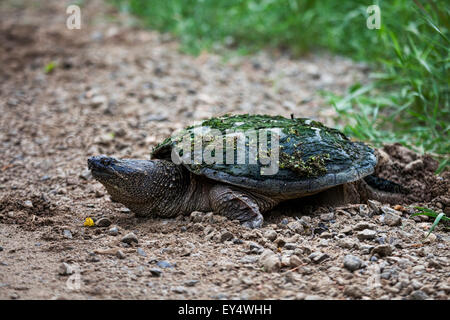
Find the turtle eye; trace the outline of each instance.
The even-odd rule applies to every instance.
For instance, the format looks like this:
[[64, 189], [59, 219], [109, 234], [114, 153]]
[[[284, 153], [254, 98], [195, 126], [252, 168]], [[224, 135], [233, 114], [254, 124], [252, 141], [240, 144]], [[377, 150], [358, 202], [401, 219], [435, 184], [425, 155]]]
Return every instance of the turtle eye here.
[[102, 165], [107, 166], [109, 166], [112, 162], [110, 158], [102, 158], [100, 161]]

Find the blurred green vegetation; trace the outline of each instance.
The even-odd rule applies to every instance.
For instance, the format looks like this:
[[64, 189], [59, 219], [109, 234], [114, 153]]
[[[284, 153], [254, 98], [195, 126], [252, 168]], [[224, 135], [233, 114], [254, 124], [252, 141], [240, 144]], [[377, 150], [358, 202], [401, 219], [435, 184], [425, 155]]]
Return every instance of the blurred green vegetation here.
[[[375, 70], [371, 74], [372, 82], [365, 86], [356, 83], [349, 90], [348, 94], [342, 97], [325, 93], [347, 125], [342, 129], [348, 134], [377, 145], [388, 142], [399, 142], [418, 151], [431, 153], [441, 161], [440, 171], [450, 165], [450, 116], [449, 93], [449, 5], [447, 1], [408, 0], [372, 1], [353, 0], [349, 1], [275, 0], [109, 0], [122, 9], [138, 16], [149, 27], [176, 35], [180, 40], [185, 51], [196, 55], [203, 50], [223, 51], [230, 49], [245, 53], [268, 47], [287, 49], [295, 55], [299, 55], [316, 50], [326, 50], [368, 63]], [[367, 29], [366, 24], [368, 5], [378, 4], [381, 10], [381, 29]]]

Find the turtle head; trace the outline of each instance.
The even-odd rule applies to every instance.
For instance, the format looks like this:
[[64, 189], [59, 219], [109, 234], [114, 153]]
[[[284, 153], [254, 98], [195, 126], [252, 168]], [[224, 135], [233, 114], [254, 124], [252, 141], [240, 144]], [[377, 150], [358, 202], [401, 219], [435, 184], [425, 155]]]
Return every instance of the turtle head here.
[[154, 201], [154, 192], [159, 193], [158, 187], [157, 170], [157, 166], [154, 161], [149, 160], [119, 159], [103, 155], [88, 158], [88, 167], [91, 171], [94, 178], [104, 185], [113, 200], [121, 203], [127, 206], [143, 204], [149, 204]]

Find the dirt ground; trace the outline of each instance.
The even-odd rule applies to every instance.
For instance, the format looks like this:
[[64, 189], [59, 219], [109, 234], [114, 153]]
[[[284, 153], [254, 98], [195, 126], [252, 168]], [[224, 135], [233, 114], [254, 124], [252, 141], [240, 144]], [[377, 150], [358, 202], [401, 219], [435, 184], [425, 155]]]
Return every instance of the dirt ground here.
[[[313, 205], [284, 205], [266, 215], [263, 229], [250, 230], [213, 214], [195, 212], [190, 216], [170, 220], [137, 218], [120, 204], [111, 202], [101, 185], [93, 180], [85, 162], [90, 155], [105, 154], [121, 157], [148, 158], [152, 147], [177, 129], [214, 115], [229, 113], [263, 113], [312, 117], [332, 126], [333, 109], [325, 105], [318, 92], [323, 89], [342, 93], [354, 80], [367, 81], [367, 68], [343, 58], [323, 55], [294, 59], [281, 52], [262, 52], [252, 56], [227, 59], [206, 52], [195, 58], [178, 52], [178, 43], [169, 36], [137, 28], [133, 19], [98, 1], [86, 1], [82, 8], [82, 30], [67, 30], [66, 25], [66, 7], [70, 1], [1, 1], [0, 10], [0, 299], [448, 299], [450, 291], [449, 235], [441, 224], [424, 242], [423, 237], [432, 224], [426, 217], [408, 218], [414, 210], [406, 203], [423, 205], [450, 214], [449, 172], [435, 177], [436, 162], [427, 156], [419, 156], [398, 145], [387, 146], [381, 150], [379, 175], [407, 186], [412, 192], [403, 203], [390, 206], [372, 201], [367, 204], [353, 204], [337, 208]], [[84, 227], [83, 223], [88, 216], [98, 224], [101, 218], [105, 226]]]

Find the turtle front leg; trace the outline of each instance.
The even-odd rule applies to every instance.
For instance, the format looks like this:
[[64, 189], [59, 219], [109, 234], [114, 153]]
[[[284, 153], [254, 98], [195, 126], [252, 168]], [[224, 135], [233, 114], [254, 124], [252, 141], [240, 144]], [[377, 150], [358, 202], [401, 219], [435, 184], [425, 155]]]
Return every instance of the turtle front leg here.
[[212, 187], [209, 193], [209, 199], [212, 210], [216, 213], [227, 217], [232, 220], [239, 220], [243, 226], [251, 228], [257, 228], [262, 226], [263, 221], [263, 217], [261, 213], [274, 206], [270, 201], [265, 201], [260, 199], [241, 190], [232, 188], [224, 185], [217, 185]]

